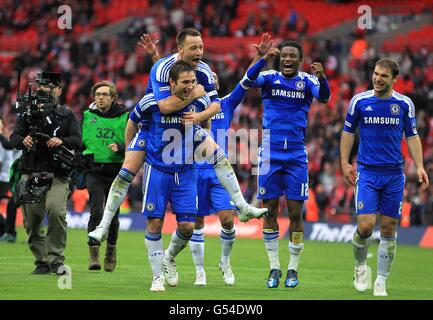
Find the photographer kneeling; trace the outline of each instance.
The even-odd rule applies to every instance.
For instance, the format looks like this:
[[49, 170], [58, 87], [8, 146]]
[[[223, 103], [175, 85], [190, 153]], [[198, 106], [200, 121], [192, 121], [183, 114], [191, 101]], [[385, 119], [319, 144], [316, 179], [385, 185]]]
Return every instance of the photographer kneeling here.
[[[9, 140], [15, 149], [23, 149], [19, 171], [22, 175], [21, 182], [21, 187], [16, 189], [16, 196], [23, 203], [24, 215], [24, 225], [29, 236], [28, 241], [29, 247], [36, 260], [35, 263], [36, 267], [32, 274], [44, 274], [55, 273], [59, 275], [64, 274], [66, 270], [63, 265], [67, 236], [67, 224], [66, 220], [67, 200], [70, 192], [69, 185], [71, 168], [63, 164], [56, 155], [58, 150], [64, 147], [70, 150], [81, 150], [81, 139], [80, 124], [70, 108], [57, 104], [62, 91], [60, 86], [61, 74], [57, 73], [42, 72], [38, 74], [36, 82], [37, 90], [35, 95], [28, 94], [19, 100], [18, 116], [15, 128]], [[48, 226], [46, 236], [43, 229], [43, 220], [47, 212]]]

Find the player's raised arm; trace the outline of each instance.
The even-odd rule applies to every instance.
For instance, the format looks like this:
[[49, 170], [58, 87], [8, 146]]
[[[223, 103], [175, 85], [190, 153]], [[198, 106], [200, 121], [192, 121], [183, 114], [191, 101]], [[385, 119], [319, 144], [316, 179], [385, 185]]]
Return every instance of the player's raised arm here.
[[318, 78], [319, 85], [318, 90], [314, 90], [315, 87], [313, 87], [313, 94], [319, 101], [323, 103], [327, 103], [329, 100], [331, 94], [328, 82], [324, 73], [323, 65], [319, 62], [314, 62], [311, 66], [311, 70], [314, 75]]
[[[253, 44], [257, 52], [247, 71], [248, 72], [252, 66], [256, 64], [260, 59], [265, 59], [267, 62], [269, 58], [272, 58], [272, 54], [270, 52], [267, 57], [266, 55], [272, 47], [273, 42], [270, 37], [269, 33], [263, 33], [261, 41], [259, 45]], [[242, 85], [242, 79], [236, 86], [231, 93], [224, 98], [227, 102], [227, 103], [233, 110], [237, 108], [244, 98], [246, 91], [249, 88], [245, 85]], [[214, 74], [217, 90], [218, 88], [218, 78], [216, 74]], [[257, 76], [251, 74], [249, 78], [255, 80], [259, 73], [257, 73]], [[272, 51], [278, 55], [280, 52]], [[260, 72], [261, 68], [257, 71]]]
[[264, 76], [260, 75], [261, 70], [269, 60], [279, 55], [280, 51], [278, 48], [270, 48], [267, 53], [248, 69], [245, 75], [239, 84], [245, 89], [253, 87], [261, 87], [265, 85], [266, 80]]
[[273, 44], [273, 41], [270, 36], [269, 33], [264, 33], [262, 36], [261, 42], [257, 45], [258, 44], [253, 44], [254, 48], [256, 49], [257, 53], [253, 59], [249, 67], [250, 67], [258, 61], [258, 60], [266, 55]]
[[144, 33], [140, 38], [139, 42], [138, 43], [152, 59], [153, 63], [154, 63], [160, 59], [160, 56], [158, 52], [157, 48], [159, 41], [159, 40], [152, 41], [152, 40], [149, 34]]

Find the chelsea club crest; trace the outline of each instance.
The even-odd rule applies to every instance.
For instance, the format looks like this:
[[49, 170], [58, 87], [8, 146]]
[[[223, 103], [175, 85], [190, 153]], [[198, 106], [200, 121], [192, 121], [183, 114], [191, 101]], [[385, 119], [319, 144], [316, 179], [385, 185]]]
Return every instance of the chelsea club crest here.
[[390, 106], [390, 110], [392, 115], [394, 115], [398, 116], [400, 112], [400, 106], [397, 104], [393, 104], [391, 105]]
[[139, 147], [144, 147], [146, 145], [146, 141], [144, 139], [140, 139], [137, 144], [138, 144]]
[[305, 88], [305, 82], [301, 81], [297, 81], [295, 84], [296, 88], [299, 90], [304, 90]]
[[149, 202], [150, 203], [146, 203], [145, 207], [147, 212], [148, 211], [150, 212], [155, 210], [155, 206], [154, 204]]

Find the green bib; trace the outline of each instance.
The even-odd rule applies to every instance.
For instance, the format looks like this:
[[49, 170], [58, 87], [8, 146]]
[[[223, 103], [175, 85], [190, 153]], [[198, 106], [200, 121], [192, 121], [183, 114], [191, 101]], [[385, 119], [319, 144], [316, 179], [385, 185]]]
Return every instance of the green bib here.
[[84, 155], [89, 154], [94, 154], [94, 161], [97, 163], [122, 163], [125, 155], [112, 152], [108, 145], [112, 143], [125, 143], [124, 135], [127, 122], [130, 115], [126, 112], [118, 117], [110, 118], [105, 118], [98, 115], [87, 110], [84, 113], [82, 125], [82, 130], [83, 142], [86, 148], [83, 152]]

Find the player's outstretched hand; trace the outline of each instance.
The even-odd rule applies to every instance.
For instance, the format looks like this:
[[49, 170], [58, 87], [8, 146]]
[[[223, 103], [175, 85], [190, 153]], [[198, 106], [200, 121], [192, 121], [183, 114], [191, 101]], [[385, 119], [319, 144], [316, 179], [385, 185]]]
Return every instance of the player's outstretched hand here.
[[280, 54], [280, 50], [277, 48], [270, 48], [263, 58], [264, 59], [267, 61], [270, 59], [275, 57], [279, 55]]
[[423, 168], [419, 168], [418, 170], [417, 168], [418, 183], [419, 181], [420, 188], [422, 191], [427, 189], [427, 188], [429, 185], [429, 179], [427, 174]]
[[256, 48], [257, 52], [260, 56], [264, 56], [269, 50], [272, 46], [273, 42], [269, 33], [263, 33], [262, 38], [262, 39], [259, 45], [255, 44], [252, 45]]
[[350, 185], [354, 187], [356, 186], [356, 174], [355, 170], [351, 164], [347, 164], [342, 166], [342, 169], [345, 181]]
[[324, 78], [325, 78], [323, 66], [320, 62], [313, 62], [315, 63], [311, 64], [311, 69], [312, 73], [318, 77], [319, 79]]
[[153, 42], [149, 35], [149, 34], [144, 33], [140, 38], [140, 39], [138, 42], [138, 43], [146, 52], [148, 54], [153, 57], [154, 56], [159, 55], [158, 52], [157, 48], [159, 41], [160, 40], [155, 40], [155, 42]]

